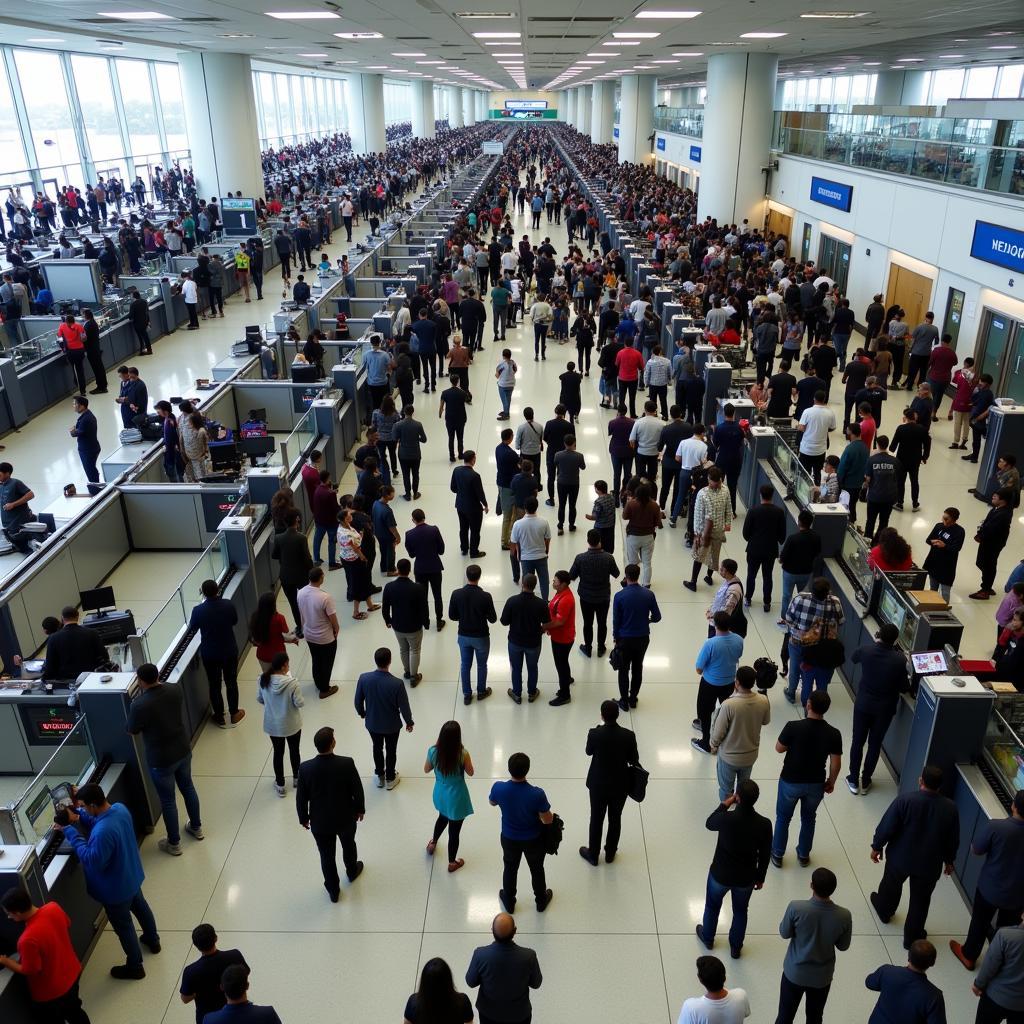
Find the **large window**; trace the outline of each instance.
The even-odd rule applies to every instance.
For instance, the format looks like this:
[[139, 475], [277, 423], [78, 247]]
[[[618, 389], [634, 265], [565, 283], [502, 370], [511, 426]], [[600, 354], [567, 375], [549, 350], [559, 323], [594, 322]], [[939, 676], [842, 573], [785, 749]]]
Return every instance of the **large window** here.
[[155, 67], [157, 84], [157, 90], [162, 110], [167, 144], [172, 152], [186, 150], [188, 146], [184, 106], [181, 90], [180, 74], [177, 65], [162, 63], [157, 63]]
[[108, 62], [105, 58], [75, 55], [71, 59], [75, 83], [92, 159], [101, 164], [124, 155], [124, 147], [114, 101], [114, 94], [111, 84]]
[[384, 116], [386, 125], [411, 121], [411, 84], [406, 82], [394, 82], [385, 80], [383, 84]]
[[867, 104], [873, 101], [877, 75], [846, 75], [815, 78], [804, 77], [788, 78], [783, 87], [783, 110], [808, 110], [818, 106], [842, 112], [849, 111], [853, 105]]
[[257, 70], [253, 74], [261, 144], [264, 148], [288, 145], [313, 137], [345, 131], [347, 126], [345, 91], [345, 82], [338, 78]]
[[13, 183], [13, 179], [8, 180], [5, 176], [7, 172], [18, 171], [27, 165], [22, 147], [21, 136], [7, 74], [2, 62], [0, 60], [0, 184]]
[[116, 65], [124, 107], [125, 116], [133, 152], [140, 154], [157, 154], [161, 149], [151, 84], [149, 64], [145, 61], [118, 59]]
[[82, 178], [81, 158], [67, 98], [60, 57], [55, 53], [32, 50], [15, 50], [15, 61], [31, 132], [31, 141], [35, 151], [37, 164], [44, 179], [56, 176], [62, 179], [73, 176], [76, 181]]

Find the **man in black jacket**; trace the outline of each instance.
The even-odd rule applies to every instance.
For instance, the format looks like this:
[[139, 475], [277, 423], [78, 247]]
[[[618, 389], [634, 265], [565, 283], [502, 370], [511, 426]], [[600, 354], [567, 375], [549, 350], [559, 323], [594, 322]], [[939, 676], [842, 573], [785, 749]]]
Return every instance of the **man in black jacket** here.
[[565, 448], [564, 442], [566, 437], [574, 434], [575, 429], [573, 425], [566, 417], [567, 411], [565, 405], [559, 404], [554, 407], [555, 417], [546, 422], [541, 439], [546, 448], [547, 487], [548, 497], [545, 502], [550, 508], [555, 506], [554, 498], [556, 478], [554, 459], [556, 454], [562, 452]]
[[743, 537], [747, 542], [746, 549], [747, 578], [744, 593], [744, 606], [750, 608], [758, 571], [762, 576], [763, 602], [764, 611], [769, 611], [772, 597], [774, 565], [779, 556], [779, 547], [786, 539], [786, 518], [783, 509], [774, 503], [775, 491], [771, 484], [764, 484], [760, 489], [761, 504], [749, 510], [744, 520]]
[[419, 669], [421, 645], [424, 628], [429, 626], [429, 611], [426, 586], [410, 579], [411, 564], [408, 558], [397, 560], [396, 569], [398, 576], [384, 587], [382, 598], [382, 615], [386, 626], [393, 630], [398, 643], [404, 678], [413, 689], [423, 679]]
[[602, 725], [589, 730], [586, 745], [586, 754], [592, 757], [586, 781], [590, 796], [591, 812], [589, 830], [589, 845], [579, 847], [579, 855], [594, 867], [598, 864], [605, 814], [609, 818], [605, 847], [606, 862], [611, 863], [615, 859], [621, 828], [621, 816], [629, 786], [630, 766], [639, 762], [635, 733], [618, 725], [619, 709], [616, 700], [604, 700], [600, 709]]
[[42, 670], [42, 678], [49, 681], [74, 680], [83, 672], [93, 672], [103, 662], [107, 660], [107, 653], [98, 633], [94, 630], [79, 625], [79, 612], [75, 607], [67, 606], [61, 612], [63, 627], [47, 639], [46, 656]]
[[476, 456], [474, 451], [470, 450], [463, 453], [463, 466], [456, 468], [452, 474], [450, 489], [455, 495], [455, 507], [459, 522], [460, 548], [463, 556], [468, 554], [474, 558], [482, 558], [487, 554], [479, 549], [483, 515], [489, 512], [489, 506], [483, 488], [481, 476], [475, 471]]
[[997, 593], [992, 588], [996, 575], [999, 555], [1007, 543], [1013, 518], [1014, 492], [1009, 488], [1001, 488], [992, 494], [991, 501], [992, 506], [977, 532], [978, 550], [975, 563], [981, 572], [981, 585], [978, 591], [969, 595], [973, 600], [986, 600]]
[[[847, 786], [852, 794], [868, 794], [885, 734], [897, 710], [899, 695], [909, 689], [906, 657], [896, 645], [899, 632], [895, 625], [883, 623], [878, 630], [876, 642], [863, 645], [852, 653], [852, 662], [862, 665], [853, 714], [853, 725]], [[866, 740], [867, 751], [861, 763]]]
[[951, 874], [959, 845], [959, 815], [955, 803], [940, 793], [944, 776], [941, 768], [929, 765], [923, 769], [917, 792], [901, 794], [891, 803], [876, 829], [871, 845], [871, 860], [877, 864], [885, 855], [885, 869], [877, 890], [869, 898], [881, 921], [887, 924], [899, 906], [905, 880], [910, 880], [910, 900], [904, 924], [904, 948], [909, 949], [915, 940], [926, 938], [925, 927], [932, 894], [941, 873]]
[[579, 580], [578, 593], [584, 624], [584, 641], [579, 649], [587, 658], [592, 656], [595, 618], [597, 625], [598, 656], [603, 657], [606, 651], [608, 613], [611, 600], [611, 579], [620, 577], [620, 571], [613, 555], [603, 550], [600, 529], [590, 529], [587, 535], [588, 547], [586, 551], [576, 556], [569, 571], [570, 580]]
[[478, 298], [475, 289], [467, 289], [467, 296], [459, 302], [458, 311], [459, 319], [462, 326], [463, 339], [464, 343], [471, 351], [482, 351], [482, 342], [487, 315], [484, 303]]
[[278, 560], [280, 569], [279, 576], [282, 588], [291, 609], [295, 624], [295, 634], [300, 640], [303, 636], [301, 614], [298, 606], [297, 597], [298, 590], [307, 585], [309, 571], [314, 565], [309, 549], [307, 536], [301, 529], [302, 514], [297, 510], [293, 510], [285, 518], [286, 530], [275, 535], [272, 551], [272, 558]]
[[[237, 677], [238, 651], [234, 628], [238, 621], [237, 609], [231, 601], [220, 596], [217, 582], [209, 578], [200, 585], [204, 601], [192, 610], [188, 628], [200, 631], [201, 639], [199, 651], [207, 676], [214, 724], [221, 728], [231, 728], [244, 718], [246, 712], [238, 707], [239, 695]], [[225, 719], [225, 708], [221, 691], [222, 681], [227, 697], [229, 718]]]
[[467, 420], [467, 406], [472, 403], [472, 396], [468, 390], [460, 386], [460, 376], [453, 371], [449, 376], [450, 386], [441, 392], [438, 418], [444, 419], [448, 440], [449, 462], [456, 462], [456, 449], [460, 460], [464, 458], [464, 432]]
[[340, 881], [336, 861], [336, 841], [341, 841], [343, 860], [349, 881], [353, 881], [363, 872], [363, 862], [358, 860], [355, 838], [357, 822], [362, 821], [365, 813], [365, 804], [362, 784], [352, 758], [334, 754], [336, 744], [333, 728], [324, 726], [315, 733], [313, 742], [319, 756], [300, 764], [296, 794], [296, 804], [299, 822], [306, 829], [312, 832], [320, 853], [324, 884], [332, 902], [338, 902], [340, 895]]
[[547, 602], [535, 594], [537, 577], [532, 571], [522, 575], [520, 593], [507, 599], [500, 617], [501, 624], [508, 627], [508, 652], [511, 670], [512, 685], [506, 693], [517, 705], [522, 703], [522, 672], [524, 659], [527, 667], [527, 698], [530, 703], [534, 702], [540, 694], [537, 684], [538, 678], [538, 664], [542, 646], [543, 626], [551, 620]]
[[152, 355], [153, 352], [149, 335], [150, 319], [150, 314], [148, 302], [136, 289], [131, 292], [133, 297], [128, 310], [129, 319], [140, 345], [139, 355]]
[[670, 420], [662, 429], [659, 444], [662, 466], [662, 479], [659, 496], [659, 504], [662, 510], [671, 509], [675, 503], [678, 491], [679, 467], [675, 457], [679, 444], [684, 440], [693, 436], [693, 425], [683, 421], [683, 410], [679, 404], [673, 404], [669, 410]]
[[772, 834], [771, 821], [753, 810], [760, 793], [755, 781], [748, 779], [739, 784], [735, 793], [729, 795], [707, 819], [706, 829], [719, 833], [715, 853], [708, 875], [705, 906], [702, 923], [696, 926], [696, 936], [709, 950], [713, 948], [721, 906], [726, 894], [731, 892], [733, 916], [729, 934], [730, 951], [734, 959], [740, 957], [746, 930], [749, 903], [753, 890], [762, 888], [770, 861]]
[[471, 564], [466, 571], [467, 584], [452, 593], [449, 604], [449, 618], [458, 622], [458, 644], [460, 651], [462, 688], [465, 706], [471, 704], [473, 699], [471, 675], [474, 653], [477, 661], [477, 700], [484, 700], [492, 694], [492, 689], [486, 685], [489, 650], [489, 624], [498, 621], [491, 595], [478, 586], [482, 573], [479, 565]]

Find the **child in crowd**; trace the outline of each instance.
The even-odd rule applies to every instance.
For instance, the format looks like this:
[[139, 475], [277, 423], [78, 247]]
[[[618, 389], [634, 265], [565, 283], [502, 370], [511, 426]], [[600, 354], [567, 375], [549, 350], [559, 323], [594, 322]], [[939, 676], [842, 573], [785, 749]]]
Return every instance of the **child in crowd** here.
[[821, 481], [819, 491], [820, 496], [819, 500], [823, 503], [829, 504], [839, 502], [839, 479], [837, 473], [839, 462], [839, 456], [830, 454], [826, 457], [822, 472]]

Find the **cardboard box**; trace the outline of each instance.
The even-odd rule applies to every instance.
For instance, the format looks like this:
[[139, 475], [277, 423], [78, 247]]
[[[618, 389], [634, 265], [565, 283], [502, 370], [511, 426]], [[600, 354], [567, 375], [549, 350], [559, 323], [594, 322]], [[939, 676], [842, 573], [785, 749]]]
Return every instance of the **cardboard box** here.
[[939, 592], [930, 590], [910, 590], [905, 593], [911, 604], [916, 610], [924, 612], [931, 611], [942, 611], [948, 609], [949, 605]]

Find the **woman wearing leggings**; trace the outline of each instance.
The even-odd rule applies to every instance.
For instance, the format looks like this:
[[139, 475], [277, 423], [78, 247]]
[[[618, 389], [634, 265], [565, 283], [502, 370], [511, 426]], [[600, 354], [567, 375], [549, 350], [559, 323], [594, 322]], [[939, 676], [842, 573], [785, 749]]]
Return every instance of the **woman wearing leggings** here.
[[298, 682], [290, 673], [288, 653], [280, 652], [275, 654], [268, 670], [260, 676], [257, 699], [264, 707], [263, 729], [272, 742], [275, 789], [279, 797], [285, 797], [284, 752], [287, 743], [294, 789], [296, 787], [300, 763], [299, 749], [302, 724], [301, 708], [304, 702]]
[[466, 862], [458, 856], [459, 841], [463, 821], [474, 812], [465, 777], [474, 775], [474, 767], [469, 753], [462, 744], [461, 727], [457, 721], [448, 721], [441, 728], [435, 745], [429, 748], [424, 766], [424, 773], [434, 773], [433, 803], [438, 814], [431, 839], [426, 846], [427, 853], [432, 856], [443, 832], [448, 829], [448, 872], [456, 872]]

